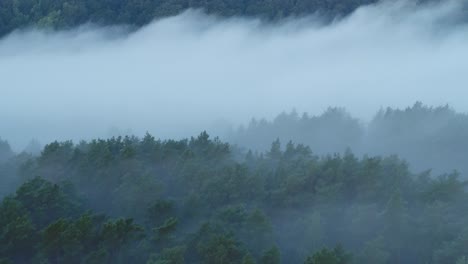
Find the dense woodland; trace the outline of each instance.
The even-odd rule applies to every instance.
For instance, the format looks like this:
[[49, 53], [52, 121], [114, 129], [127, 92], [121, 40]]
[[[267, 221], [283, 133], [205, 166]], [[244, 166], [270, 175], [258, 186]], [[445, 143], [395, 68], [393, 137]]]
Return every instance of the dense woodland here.
[[430, 172], [413, 173], [406, 162], [395, 156], [382, 157], [356, 156], [350, 150], [342, 154], [316, 156], [306, 145], [274, 141], [264, 153], [243, 152], [219, 139], [211, 139], [205, 131], [197, 137], [184, 140], [158, 140], [148, 134], [142, 138], [120, 137], [82, 142], [53, 142], [45, 146], [39, 156], [13, 153], [2, 140], [0, 178], [4, 197], [0, 207], [0, 263], [287, 263], [330, 264], [361, 263], [465, 263], [468, 252], [468, 195], [465, 190], [466, 183], [455, 173], [432, 176]]
[[[15, 154], [6, 140], [0, 140], [0, 264], [93, 264], [111, 263], [176, 264], [188, 263], [219, 264], [267, 264], [290, 263], [319, 264], [468, 264], [468, 195], [467, 191], [468, 115], [457, 113], [449, 107], [428, 107], [418, 103], [406, 109], [381, 109], [367, 125], [342, 109], [331, 108], [320, 116], [300, 115], [295, 112], [280, 114], [274, 121], [254, 120], [246, 127], [229, 133], [225, 142], [206, 133], [184, 140], [158, 139], [149, 134], [142, 137], [128, 136], [77, 142], [50, 142], [41, 149], [35, 141], [23, 152]], [[269, 20], [318, 13], [324, 17], [333, 18], [348, 14], [360, 6], [376, 2], [372, 0], [54, 0], [0, 0], [0, 37], [14, 30], [32, 26], [56, 29], [69, 29], [88, 22], [100, 25], [126, 25], [137, 28], [155, 19], [178, 14], [190, 8], [199, 8], [210, 14], [229, 17], [238, 15]]]
[[[188, 9], [200, 9], [207, 13], [225, 17], [239, 16], [252, 17], [268, 20], [277, 20], [293, 16], [300, 16], [316, 14], [325, 19], [332, 19], [347, 15], [361, 6], [378, 2], [378, 0], [254, 0], [98, 0], [1, 0], [0, 5], [0, 37], [16, 29], [32, 26], [59, 29], [69, 29], [87, 23], [91, 23], [99, 25], [128, 25], [137, 27], [147, 24], [153, 20], [178, 14]], [[410, 0], [414, 2], [423, 2], [446, 1], [448, 0]]]
[[320, 115], [312, 116], [305, 113], [300, 115], [295, 111], [281, 114], [271, 121], [264, 119], [254, 119], [246, 126], [230, 132], [226, 139], [232, 143], [244, 148], [262, 151], [268, 150], [272, 141], [278, 138], [283, 142], [291, 141], [304, 144], [311, 147], [314, 152], [321, 155], [338, 152], [342, 153], [348, 148], [352, 149], [354, 153], [361, 155], [397, 155], [408, 161], [412, 170], [419, 171], [431, 169], [437, 174], [457, 170], [465, 177], [468, 173], [468, 165], [466, 161], [468, 154], [468, 115], [456, 112], [448, 105], [436, 107], [431, 107], [418, 102], [412, 106], [402, 109], [395, 109], [389, 108], [378, 111], [370, 121], [366, 122], [353, 117], [343, 109], [337, 108], [331, 108]]
[[139, 26], [146, 24], [157, 18], [165, 17], [178, 14], [190, 8], [202, 9], [209, 13], [224, 16], [252, 16], [269, 19], [278, 19], [292, 15], [309, 14], [317, 12], [335, 16], [348, 14], [361, 5], [376, 2], [376, 0], [350, 0], [346, 1], [336, 0], [297, 0], [291, 1], [275, 0], [163, 0], [61, 0], [1, 0], [0, 5], [0, 35], [3, 35], [15, 29], [27, 26], [35, 25], [40, 27], [69, 28], [89, 22], [104, 25], [116, 25], [121, 24]]

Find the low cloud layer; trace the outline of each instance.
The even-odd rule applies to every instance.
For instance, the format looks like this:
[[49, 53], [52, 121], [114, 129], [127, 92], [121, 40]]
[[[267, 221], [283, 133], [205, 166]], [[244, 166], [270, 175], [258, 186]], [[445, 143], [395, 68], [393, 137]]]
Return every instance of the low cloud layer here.
[[294, 109], [318, 114], [329, 106], [343, 106], [352, 114], [367, 120], [382, 106], [404, 107], [420, 101], [430, 105], [449, 104], [459, 111], [468, 111], [468, 73], [468, 26], [458, 21], [462, 14], [456, 1], [442, 6], [417, 7], [405, 4], [383, 4], [361, 8], [346, 18], [324, 26], [315, 18], [292, 19], [275, 25], [267, 25], [255, 20], [237, 19], [224, 20], [204, 15], [197, 11], [190, 11], [178, 16], [157, 21], [135, 32], [128, 33], [124, 28], [96, 28], [88, 25], [68, 32], [49, 32], [34, 30], [18, 31], [0, 40], [0, 137], [7, 139], [17, 148], [21, 148], [33, 137], [45, 142], [57, 139], [72, 139], [76, 140], [108, 135], [112, 127], [131, 129], [133, 133], [140, 134], [148, 131], [159, 137], [178, 137], [191, 135], [210, 128], [215, 122], [244, 123], [254, 116], [271, 117], [284, 110]]

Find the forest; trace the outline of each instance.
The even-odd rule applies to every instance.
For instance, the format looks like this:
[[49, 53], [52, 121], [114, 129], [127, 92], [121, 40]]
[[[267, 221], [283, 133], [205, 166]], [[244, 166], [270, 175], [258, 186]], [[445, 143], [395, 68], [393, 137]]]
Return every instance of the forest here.
[[330, 108], [319, 115], [311, 115], [307, 113], [299, 114], [295, 111], [281, 113], [272, 120], [263, 119], [253, 119], [245, 126], [230, 130], [225, 138], [233, 144], [241, 148], [265, 151], [269, 149], [272, 141], [279, 139], [283, 142], [291, 141], [309, 146], [316, 154], [325, 155], [331, 153], [342, 153], [349, 148], [355, 153], [361, 155], [397, 155], [409, 162], [410, 168], [417, 171], [431, 170], [437, 174], [456, 170], [464, 176], [468, 171], [468, 166], [465, 161], [468, 154], [468, 114], [457, 112], [448, 105], [436, 106], [428, 106], [416, 101], [414, 105], [404, 108], [382, 108], [367, 122], [352, 116], [343, 108]]
[[[0, 36], [4, 36], [16, 29], [34, 26], [40, 28], [69, 29], [87, 23], [91, 23], [99, 25], [124, 25], [138, 27], [145, 25], [156, 19], [176, 15], [189, 9], [200, 9], [207, 13], [225, 17], [241, 16], [246, 17], [253, 17], [271, 21], [290, 17], [312, 15], [318, 15], [326, 20], [346, 16], [361, 6], [377, 3], [377, 0], [276, 0], [151, 0], [26, 0], [1, 0], [0, 5]], [[447, 0], [416, 0], [414, 2], [435, 2]]]
[[[359, 13], [355, 10], [381, 1], [371, 0], [0, 0], [0, 76], [0, 116], [0, 264], [329, 264], [468, 264], [468, 115], [446, 105], [432, 107], [419, 102], [405, 109], [396, 107], [428, 97], [430, 102], [455, 103], [458, 110], [464, 110], [463, 54], [467, 54], [466, 23], [451, 23], [460, 17], [468, 18], [468, 4], [444, 5], [413, 12], [420, 3], [450, 2], [443, 0], [402, 1], [404, 8], [391, 8], [385, 13], [385, 2]], [[175, 133], [189, 126], [175, 126], [172, 136], [151, 129], [184, 123], [202, 124], [220, 116], [235, 120], [258, 113], [275, 114], [291, 105], [315, 109], [336, 103], [366, 111], [379, 104], [396, 106], [379, 109], [368, 121], [344, 108], [331, 107], [320, 113], [283, 112], [273, 118], [259, 117], [221, 133], [200, 129], [182, 138]], [[184, 18], [174, 27], [164, 23], [159, 30], [127, 35], [157, 20], [194, 9], [208, 18]], [[115, 121], [139, 132], [105, 137], [95, 131]], [[70, 140], [60, 127], [90, 134]], [[221, 25], [205, 35], [193, 30], [211, 23]], [[116, 41], [104, 36], [115, 27], [125, 30]], [[48, 142], [33, 140], [24, 148], [21, 141], [33, 135]], [[76, 37], [65, 36], [81, 26], [84, 32]], [[301, 23], [304, 17], [318, 19], [318, 23]], [[280, 26], [290, 18], [290, 26]], [[185, 33], [193, 38], [178, 38]]]
[[294, 15], [305, 15], [320, 12], [324, 15], [340, 16], [348, 14], [361, 5], [376, 2], [376, 0], [354, 0], [350, 1], [332, 0], [302, 0], [294, 1], [272, 0], [267, 1], [257, 0], [240, 1], [236, 0], [164, 0], [104, 0], [100, 1], [86, 0], [1, 0], [0, 5], [0, 36], [10, 32], [15, 29], [29, 26], [50, 27], [59, 29], [70, 28], [89, 22], [101, 25], [125, 25], [142, 26], [157, 18], [165, 17], [178, 14], [188, 9], [202, 9], [211, 14], [230, 17], [238, 15], [271, 19], [278, 19]]
[[3, 200], [0, 206], [0, 263], [252, 263], [293, 263], [322, 264], [367, 263], [466, 263], [468, 252], [468, 195], [465, 182], [456, 172], [434, 175], [429, 171], [413, 173], [407, 162], [395, 156], [359, 156], [348, 150], [341, 154], [316, 155], [309, 146], [275, 140], [265, 152], [244, 151], [204, 132], [197, 136], [181, 140], [160, 140], [148, 134], [141, 138], [129, 136], [78, 142], [51, 142], [44, 147], [38, 156], [26, 153], [14, 154], [5, 140], [0, 143], [0, 176]]

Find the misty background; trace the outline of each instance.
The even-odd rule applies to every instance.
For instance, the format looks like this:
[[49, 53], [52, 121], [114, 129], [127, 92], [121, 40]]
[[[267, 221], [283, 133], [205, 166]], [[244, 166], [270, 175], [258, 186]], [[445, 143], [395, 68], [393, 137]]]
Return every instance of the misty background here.
[[171, 264], [194, 263], [278, 264], [282, 263], [327, 264], [371, 263], [376, 264], [462, 264], [468, 262], [468, 164], [468, 111], [466, 102], [467, 31], [468, 5], [462, 1], [425, 0], [372, 3], [377, 0], [217, 1], [192, 0], [130, 1], [60, 0], [0, 0], [0, 201], [0, 264], [122, 263]]
[[247, 124], [252, 117], [271, 119], [281, 112], [293, 109], [318, 116], [330, 106], [343, 107], [366, 125], [380, 108], [389, 106], [402, 108], [413, 105], [417, 100], [433, 106], [448, 104], [458, 111], [464, 112], [468, 110], [465, 100], [468, 77], [465, 73], [468, 63], [468, 41], [465, 24], [459, 21], [461, 15], [460, 2], [417, 6], [401, 2], [380, 4], [361, 7], [348, 17], [327, 23], [314, 16], [298, 19], [286, 19], [272, 24], [253, 19], [235, 18], [225, 19], [204, 15], [201, 11], [191, 10], [177, 16], [158, 20], [134, 32], [122, 27], [97, 27], [89, 24], [73, 30], [59, 32], [31, 29], [15, 31], [0, 40], [0, 113], [2, 138], [7, 139], [16, 151], [21, 151], [33, 137], [44, 144], [53, 140], [72, 139], [76, 141], [96, 137], [106, 137], [118, 131], [127, 131], [130, 127], [133, 134], [142, 135], [147, 131], [159, 137], [185, 137], [206, 129], [222, 137], [228, 128]]

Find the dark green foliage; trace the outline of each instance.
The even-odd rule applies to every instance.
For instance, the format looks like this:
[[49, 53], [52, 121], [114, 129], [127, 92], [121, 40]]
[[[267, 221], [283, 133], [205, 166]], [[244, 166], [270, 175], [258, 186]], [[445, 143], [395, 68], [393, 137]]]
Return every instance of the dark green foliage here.
[[168, 237], [176, 228], [178, 223], [178, 219], [174, 217], [171, 217], [164, 221], [164, 222], [162, 225], [155, 228], [153, 230], [155, 234], [155, 240], [161, 240], [168, 239]]
[[305, 264], [348, 264], [352, 263], [352, 257], [349, 253], [345, 252], [341, 246], [338, 246], [331, 250], [325, 248], [315, 253], [305, 261]]
[[202, 9], [209, 13], [227, 17], [236, 16], [253, 16], [271, 20], [275, 20], [294, 15], [312, 14], [318, 12], [328, 17], [333, 17], [348, 14], [359, 6], [375, 2], [377, 0], [355, 0], [343, 2], [339, 0], [317, 1], [306, 0], [294, 1], [273, 0], [269, 1], [253, 0], [249, 1], [227, 0], [214, 0], [210, 1], [198, 0], [161, 0], [157, 1], [143, 0], [115, 0], [111, 1], [75, 0], [23, 0], [19, 1], [11, 0], [1, 0], [0, 5], [0, 37], [16, 29], [34, 25], [40, 27], [45, 27], [59, 29], [74, 27], [87, 22], [91, 22], [103, 25], [113, 25], [124, 24], [136, 26], [141, 26], [148, 23], [154, 19], [178, 14], [190, 8]]
[[215, 234], [210, 236], [205, 240], [200, 242], [197, 246], [198, 252], [203, 263], [210, 264], [214, 264], [223, 263], [227, 264], [234, 263], [238, 263], [243, 259], [244, 253], [240, 246], [239, 242], [237, 241], [231, 236], [220, 234]]
[[265, 252], [261, 258], [259, 263], [262, 264], [280, 264], [281, 260], [280, 252], [278, 248], [276, 247], [274, 247], [269, 250]]
[[[78, 144], [54, 142], [46, 146], [39, 157], [15, 155], [6, 162], [12, 174], [25, 181], [13, 194], [3, 199], [0, 208], [0, 260], [6, 263], [147, 263], [155, 264], [210, 263], [304, 263], [346, 264], [351, 263], [451, 263], [464, 261], [466, 256], [468, 197], [464, 183], [456, 172], [433, 178], [428, 171], [418, 174], [411, 173], [407, 163], [395, 156], [385, 157], [357, 157], [349, 150], [342, 155], [315, 156], [309, 147], [290, 142], [283, 146], [279, 140], [274, 141], [269, 151], [260, 154], [236, 152], [230, 145], [211, 138], [205, 132], [188, 140], [157, 140], [148, 134], [142, 139], [134, 137], [119, 137], [106, 140], [95, 140]], [[330, 250], [323, 247], [342, 243], [346, 251], [341, 246]]]
[[20, 202], [11, 197], [6, 197], [2, 202], [0, 206], [0, 256], [9, 256], [10, 260], [21, 261], [28, 255], [32, 253], [37, 240], [37, 236], [35, 232], [35, 228], [27, 210], [23, 206]]
[[147, 210], [147, 221], [152, 225], [158, 224], [169, 217], [170, 217], [174, 209], [174, 204], [172, 201], [162, 200], [156, 200]]
[[246, 254], [242, 260], [242, 264], [255, 264], [255, 261], [253, 257], [249, 254], [247, 254], [247, 256]]
[[109, 255], [108, 259], [110, 259], [111, 263], [127, 263], [129, 259], [133, 258], [127, 254], [127, 248], [125, 247], [130, 245], [134, 242], [142, 239], [144, 235], [143, 228], [133, 223], [133, 219], [119, 219], [114, 221], [108, 221], [103, 224], [101, 236], [101, 240], [103, 241], [104, 247], [107, 251]]
[[71, 221], [63, 219], [59, 219], [44, 229], [42, 236], [41, 250], [47, 258], [58, 263], [62, 262], [71, 263], [72, 260], [80, 256], [81, 247], [82, 247], [78, 238], [82, 234], [79, 234], [77, 229]]
[[80, 206], [79, 201], [77, 197], [73, 197], [74, 193], [66, 193], [57, 185], [37, 177], [23, 184], [16, 192], [15, 199], [19, 201], [30, 213], [30, 216], [39, 229], [56, 219], [63, 217], [71, 217], [69, 216], [77, 217], [82, 212]]
[[186, 263], [185, 260], [184, 254], [186, 249], [184, 247], [178, 246], [179, 247], [167, 248], [163, 249], [160, 254], [153, 255], [148, 261], [147, 264], [182, 264]]

